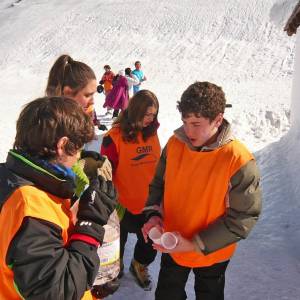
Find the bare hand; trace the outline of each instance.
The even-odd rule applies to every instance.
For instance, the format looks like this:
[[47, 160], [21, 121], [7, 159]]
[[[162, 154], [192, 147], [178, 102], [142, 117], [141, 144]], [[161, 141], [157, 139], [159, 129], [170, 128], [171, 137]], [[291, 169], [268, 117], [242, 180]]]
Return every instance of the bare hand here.
[[148, 234], [151, 229], [151, 228], [155, 227], [159, 229], [162, 233], [163, 231], [163, 223], [161, 217], [157, 216], [153, 216], [143, 225], [142, 230], [143, 235], [145, 242], [148, 242]]
[[103, 176], [105, 180], [112, 180], [112, 168], [111, 164], [109, 160], [105, 155], [105, 159], [101, 167], [97, 169], [99, 175]]
[[175, 248], [171, 249], [167, 249], [162, 246], [163, 245], [153, 244], [153, 248], [158, 251], [164, 253], [171, 253], [182, 252], [186, 252], [195, 251], [196, 249], [194, 244], [192, 241], [185, 238], [179, 233], [176, 233], [177, 239], [178, 237], [178, 242]]

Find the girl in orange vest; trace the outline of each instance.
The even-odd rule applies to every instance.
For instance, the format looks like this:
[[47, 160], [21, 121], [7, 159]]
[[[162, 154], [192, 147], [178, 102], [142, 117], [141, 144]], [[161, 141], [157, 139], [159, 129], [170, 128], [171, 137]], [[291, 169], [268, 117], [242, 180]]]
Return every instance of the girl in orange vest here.
[[71, 211], [71, 200], [74, 196], [75, 190], [75, 175], [70, 168], [76, 163], [83, 145], [94, 137], [94, 129], [90, 118], [83, 110], [81, 106], [72, 99], [60, 97], [46, 97], [32, 101], [23, 109], [17, 122], [17, 131], [13, 149], [9, 151], [6, 162], [0, 165], [0, 226], [1, 230], [0, 241], [0, 300], [40, 299], [78, 299], [92, 300], [92, 296], [89, 290], [92, 286], [99, 267], [99, 258], [97, 254], [97, 247], [102, 243], [104, 234], [104, 227], [111, 213], [115, 209], [116, 195], [111, 181], [106, 181], [100, 176], [91, 181], [88, 188], [81, 194], [78, 210], [76, 217], [77, 221], [73, 224], [74, 217]]
[[[50, 70], [46, 90], [46, 94], [49, 96], [59, 96], [64, 95], [70, 97], [81, 105], [86, 113], [91, 116], [95, 125], [98, 125], [99, 130], [107, 130], [106, 125], [100, 125], [95, 117], [94, 104], [94, 94], [96, 91], [97, 83], [95, 74], [91, 67], [84, 63], [73, 59], [68, 55], [61, 55], [55, 62]], [[102, 170], [106, 164], [106, 171], [111, 174], [111, 167], [108, 160], [101, 157], [99, 153], [86, 151], [80, 156], [89, 156], [84, 158], [85, 162], [85, 170], [92, 167], [95, 168], [100, 165], [102, 165]], [[102, 284], [91, 290], [98, 297], [113, 293], [117, 289], [118, 283], [118, 279], [111, 274], [110, 277], [101, 279]], [[80, 194], [86, 183], [84, 180], [80, 180], [79, 178], [86, 178], [88, 184], [88, 180], [77, 163], [73, 168], [76, 174], [76, 193]], [[102, 290], [104, 293], [97, 292], [96, 289]], [[104, 164], [102, 160], [107, 160]], [[96, 169], [94, 173], [97, 173]]]
[[161, 267], [155, 296], [155, 300], [186, 300], [185, 286], [191, 269], [195, 276], [195, 299], [204, 300], [224, 300], [225, 271], [229, 261], [233, 254], [236, 247], [236, 242], [247, 237], [257, 220], [261, 209], [261, 197], [259, 185], [260, 176], [253, 156], [244, 145], [234, 138], [230, 129], [230, 125], [223, 117], [226, 104], [225, 94], [220, 87], [208, 82], [196, 82], [188, 87], [178, 103], [178, 108], [181, 114], [183, 126], [174, 131], [174, 135], [170, 138], [162, 153], [155, 176], [150, 186], [150, 193], [144, 211], [147, 221], [143, 228], [145, 240], [147, 240], [149, 231], [154, 227], [167, 232], [173, 232], [176, 242], [169, 248], [154, 243], [153, 248], [162, 252]]
[[120, 257], [123, 257], [125, 245], [127, 240], [128, 233], [135, 233], [137, 237], [133, 258], [131, 264], [130, 269], [140, 286], [145, 289], [151, 289], [151, 280], [147, 266], [154, 261], [157, 252], [152, 248], [152, 244], [144, 241], [141, 229], [144, 222], [144, 218], [142, 211], [148, 194], [149, 184], [152, 179], [161, 151], [157, 132], [158, 124], [157, 117], [159, 106], [157, 98], [151, 91], [145, 90], [141, 90], [130, 99], [128, 108], [123, 111], [104, 138], [101, 149], [101, 154], [107, 155], [112, 164], [113, 170], [113, 181], [117, 189], [121, 206], [126, 210], [120, 224], [121, 232], [121, 252]]

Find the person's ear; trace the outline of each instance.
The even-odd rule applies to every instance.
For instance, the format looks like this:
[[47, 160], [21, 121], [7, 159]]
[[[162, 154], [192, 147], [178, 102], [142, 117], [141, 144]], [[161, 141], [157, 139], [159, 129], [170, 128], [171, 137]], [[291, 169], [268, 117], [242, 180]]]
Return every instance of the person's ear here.
[[58, 140], [57, 145], [57, 154], [58, 158], [60, 158], [64, 156], [65, 154], [65, 147], [68, 141], [69, 141], [68, 137], [64, 136], [65, 137], [62, 137]]
[[63, 91], [63, 95], [67, 97], [69, 97], [74, 96], [74, 91], [71, 87], [67, 86], [64, 86]]
[[224, 115], [223, 117], [223, 113], [219, 113], [215, 119], [216, 123], [216, 127], [219, 128], [221, 125], [223, 121]]

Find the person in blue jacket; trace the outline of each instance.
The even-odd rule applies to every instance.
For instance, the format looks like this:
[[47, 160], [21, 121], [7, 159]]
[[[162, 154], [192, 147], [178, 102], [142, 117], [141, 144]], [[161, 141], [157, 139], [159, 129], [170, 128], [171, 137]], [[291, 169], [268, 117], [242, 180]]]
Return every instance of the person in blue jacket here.
[[135, 70], [132, 71], [132, 74], [136, 76], [138, 79], [140, 83], [141, 84], [135, 85], [133, 87], [133, 94], [135, 94], [140, 90], [140, 86], [143, 81], [148, 80], [141, 69], [141, 63], [140, 61], [136, 61], [135, 64]]

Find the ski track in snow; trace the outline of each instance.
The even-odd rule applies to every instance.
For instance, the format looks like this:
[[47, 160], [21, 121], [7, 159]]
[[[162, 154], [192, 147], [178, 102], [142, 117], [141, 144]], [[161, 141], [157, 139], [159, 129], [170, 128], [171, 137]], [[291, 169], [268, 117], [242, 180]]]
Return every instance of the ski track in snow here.
[[[143, 83], [143, 87], [155, 91], [160, 101], [159, 120], [161, 124], [158, 132], [163, 147], [175, 128], [181, 124], [179, 113], [176, 109], [176, 102], [185, 88], [196, 80], [211, 81], [223, 87], [229, 103], [233, 103], [233, 108], [227, 110], [225, 116], [232, 122], [234, 133], [254, 151], [261, 170], [264, 201], [262, 217], [248, 239], [241, 242], [236, 254], [228, 268], [226, 290], [226, 298], [235, 300], [244, 299], [300, 299], [299, 279], [300, 275], [300, 229], [298, 196], [300, 189], [293, 179], [299, 176], [299, 145], [290, 130], [290, 98], [294, 58], [294, 38], [287, 37], [282, 27], [297, 0], [230, 0], [226, 1], [182, 0], [148, 1], [110, 0], [103, 1], [85, 0], [50, 1], [34, 0], [2, 0], [0, 4], [0, 101], [1, 107], [0, 132], [1, 136], [0, 155], [3, 161], [12, 144], [15, 133], [15, 122], [22, 106], [30, 100], [43, 95], [49, 69], [59, 54], [68, 53], [77, 60], [82, 60], [93, 67], [99, 79], [103, 72], [103, 65], [109, 63], [115, 72], [122, 68], [133, 65], [134, 60], [141, 60], [145, 73], [149, 80]], [[128, 271], [134, 244], [134, 237], [130, 236], [125, 254], [125, 273], [120, 290], [109, 299], [153, 299], [154, 292], [145, 292], [137, 287]], [[86, 146], [90, 149], [99, 150], [103, 132], [97, 131], [98, 139]], [[95, 95], [97, 114], [103, 114], [103, 95]], [[150, 268], [153, 277], [157, 278], [159, 266], [159, 256]], [[193, 281], [189, 280], [187, 286], [188, 299], [194, 299]]]

